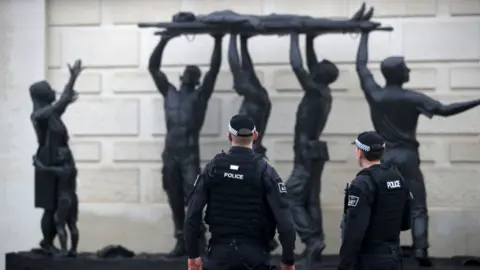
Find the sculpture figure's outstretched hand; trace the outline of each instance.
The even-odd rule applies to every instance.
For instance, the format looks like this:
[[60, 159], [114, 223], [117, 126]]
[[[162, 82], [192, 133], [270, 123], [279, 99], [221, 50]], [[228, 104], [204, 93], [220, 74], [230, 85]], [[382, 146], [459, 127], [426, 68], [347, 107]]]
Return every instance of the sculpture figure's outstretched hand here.
[[74, 83], [80, 74], [85, 68], [82, 64], [82, 60], [78, 59], [74, 62], [73, 66], [67, 63], [70, 74], [70, 81], [64, 91], [64, 95], [66, 95], [69, 103], [71, 103], [75, 102], [78, 98], [78, 92], [73, 89], [74, 85]]
[[361, 20], [361, 19], [363, 16], [366, 9], [366, 5], [367, 4], [363, 3], [360, 8], [351, 18], [352, 21], [356, 21]]
[[69, 63], [68, 65], [67, 63], [69, 71], [71, 76], [75, 78], [77, 78], [79, 75], [85, 68], [86, 67], [82, 66], [82, 61], [79, 59], [77, 59], [74, 63], [74, 64], [72, 67]]
[[380, 27], [381, 25], [380, 23], [376, 22], [372, 22], [371, 20], [374, 14], [374, 8], [372, 7], [367, 11], [365, 3], [363, 3], [360, 9], [353, 15], [351, 19], [352, 21], [356, 21], [360, 23], [359, 25], [362, 32], [369, 32], [374, 30]]
[[364, 2], [361, 7], [351, 18], [352, 21], [369, 21], [373, 16], [374, 12], [374, 8], [372, 6], [366, 13], [366, 5]]

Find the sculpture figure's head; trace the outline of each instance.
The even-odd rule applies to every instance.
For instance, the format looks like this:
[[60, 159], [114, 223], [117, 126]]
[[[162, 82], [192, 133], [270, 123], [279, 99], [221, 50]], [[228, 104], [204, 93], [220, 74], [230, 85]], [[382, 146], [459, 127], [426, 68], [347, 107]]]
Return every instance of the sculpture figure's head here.
[[187, 65], [181, 77], [180, 78], [181, 83], [187, 86], [193, 91], [195, 86], [199, 85], [201, 76], [202, 75], [201, 71], [198, 66], [192, 65]]
[[55, 92], [47, 81], [43, 80], [35, 83], [31, 85], [29, 90], [31, 98], [34, 103], [49, 104], [50, 104], [54, 102], [56, 98], [56, 94]]
[[328, 60], [325, 59], [320, 62], [316, 64], [313, 71], [311, 71], [313, 78], [315, 82], [320, 84], [329, 85], [337, 80], [339, 75], [339, 71], [336, 65], [332, 62]]
[[381, 66], [381, 71], [386, 81], [387, 85], [401, 85], [410, 81], [410, 70], [407, 66], [405, 62], [404, 57], [398, 56], [392, 56], [394, 57], [389, 57], [382, 61]]

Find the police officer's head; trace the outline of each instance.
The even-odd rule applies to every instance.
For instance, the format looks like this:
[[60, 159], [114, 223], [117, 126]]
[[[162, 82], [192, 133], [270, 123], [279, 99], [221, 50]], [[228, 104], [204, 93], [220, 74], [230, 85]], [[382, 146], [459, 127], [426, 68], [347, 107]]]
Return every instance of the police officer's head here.
[[228, 138], [231, 142], [233, 146], [239, 146], [252, 148], [253, 142], [257, 139], [258, 135], [254, 123], [252, 119], [245, 115], [236, 115], [231, 118], [229, 123], [229, 127]]
[[375, 164], [379, 164], [384, 154], [385, 145], [384, 141], [381, 136], [377, 133], [373, 131], [363, 132], [363, 133], [359, 134], [357, 138], [352, 144], [356, 145], [356, 157], [359, 163], [362, 168], [367, 168]]

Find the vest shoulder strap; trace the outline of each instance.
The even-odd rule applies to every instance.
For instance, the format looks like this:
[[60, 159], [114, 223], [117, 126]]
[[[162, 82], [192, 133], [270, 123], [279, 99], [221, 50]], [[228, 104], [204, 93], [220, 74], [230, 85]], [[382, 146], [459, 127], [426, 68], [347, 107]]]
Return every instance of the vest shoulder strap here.
[[367, 176], [366, 181], [367, 184], [370, 191], [373, 192], [376, 190], [377, 183], [375, 179], [374, 172], [370, 169], [365, 169], [361, 171], [356, 175], [363, 175]]

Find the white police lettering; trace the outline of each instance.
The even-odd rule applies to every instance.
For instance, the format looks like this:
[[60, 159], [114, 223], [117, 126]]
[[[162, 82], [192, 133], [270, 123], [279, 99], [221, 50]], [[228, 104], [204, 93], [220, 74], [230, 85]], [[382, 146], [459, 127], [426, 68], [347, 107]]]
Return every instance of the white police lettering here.
[[387, 182], [387, 188], [390, 189], [394, 189], [401, 188], [400, 180], [394, 180], [396, 181], [391, 181]]
[[287, 190], [285, 184], [281, 182], [282, 183], [278, 183], [279, 194], [280, 193], [287, 193]]
[[243, 180], [244, 175], [242, 174], [237, 174], [225, 172], [224, 175], [224, 177], [234, 179]]
[[358, 204], [359, 198], [359, 197], [351, 195], [349, 195], [348, 198], [348, 207], [354, 207]]
[[239, 168], [239, 166], [237, 165], [230, 165], [230, 170], [238, 170]]

